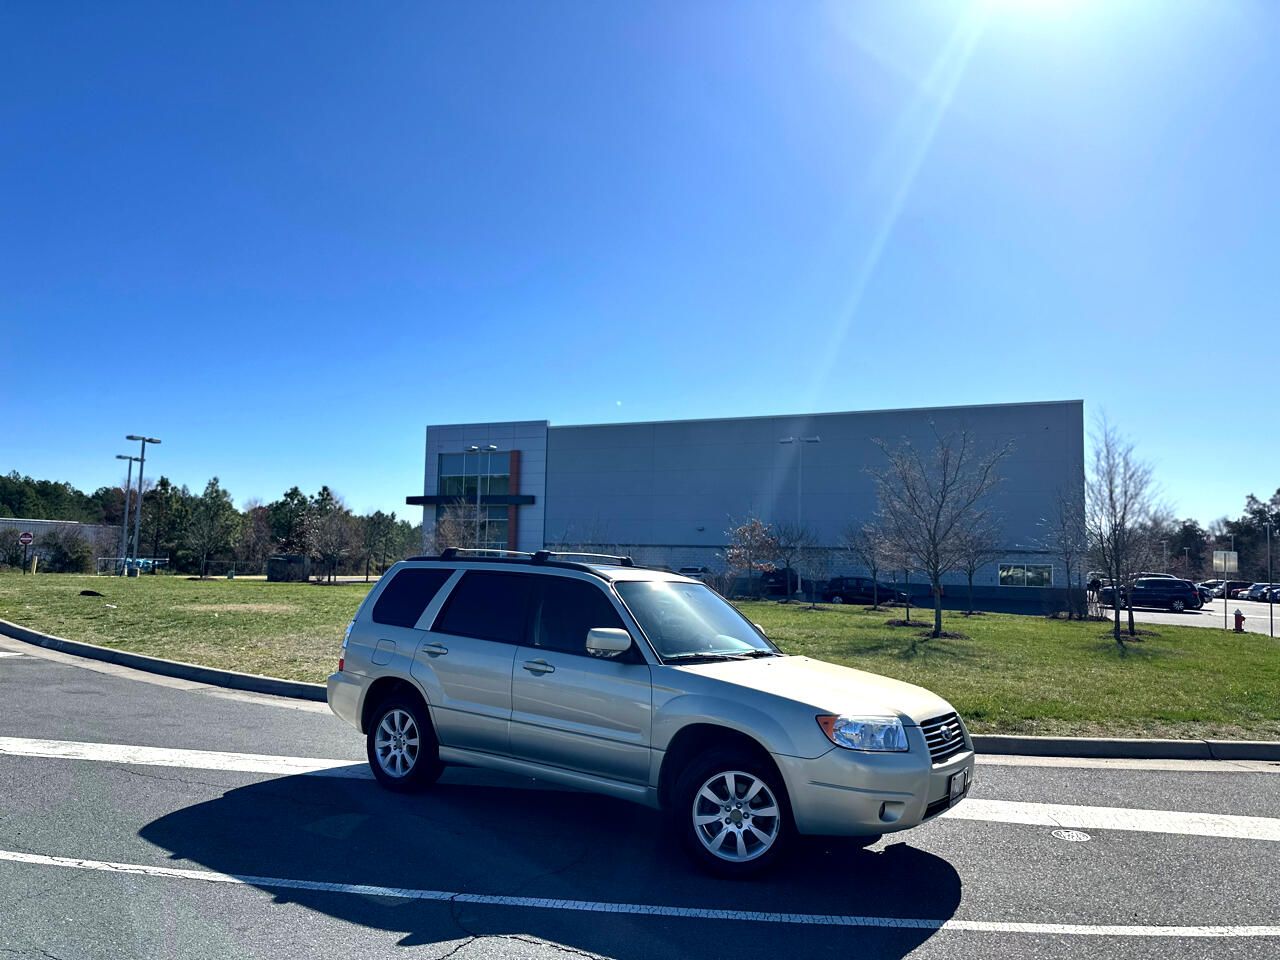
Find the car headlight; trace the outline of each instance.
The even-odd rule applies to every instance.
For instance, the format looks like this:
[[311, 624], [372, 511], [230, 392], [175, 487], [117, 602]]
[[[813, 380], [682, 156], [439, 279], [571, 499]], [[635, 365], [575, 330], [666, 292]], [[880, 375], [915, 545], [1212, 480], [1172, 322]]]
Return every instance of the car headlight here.
[[837, 746], [854, 750], [880, 752], [905, 752], [909, 749], [904, 727], [899, 719], [884, 717], [864, 717], [837, 715], [819, 715], [816, 720], [829, 740]]

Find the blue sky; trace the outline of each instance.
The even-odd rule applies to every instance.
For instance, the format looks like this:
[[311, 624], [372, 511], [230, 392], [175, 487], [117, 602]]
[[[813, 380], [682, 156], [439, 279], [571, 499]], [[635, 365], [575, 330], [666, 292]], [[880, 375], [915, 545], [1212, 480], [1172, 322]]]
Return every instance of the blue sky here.
[[421, 485], [424, 424], [532, 417], [567, 423], [1082, 398], [1091, 417], [1104, 410], [1154, 464], [1175, 510], [1208, 521], [1280, 486], [1280, 444], [1275, 439], [1280, 263], [1280, 5], [1264, 2], [739, 3], [583, 3], [4, 4], [0, 19], [0, 467], [89, 487], [117, 481], [126, 432], [164, 438], [148, 467], [196, 488], [217, 473], [239, 501], [329, 483], [357, 509], [398, 509]]

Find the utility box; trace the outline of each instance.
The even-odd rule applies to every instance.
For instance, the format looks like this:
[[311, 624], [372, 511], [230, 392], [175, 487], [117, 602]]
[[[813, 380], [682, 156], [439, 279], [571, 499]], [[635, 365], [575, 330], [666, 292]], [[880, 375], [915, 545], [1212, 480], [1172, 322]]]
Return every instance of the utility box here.
[[304, 554], [274, 555], [267, 560], [267, 582], [307, 582], [310, 578], [311, 561], [310, 557]]

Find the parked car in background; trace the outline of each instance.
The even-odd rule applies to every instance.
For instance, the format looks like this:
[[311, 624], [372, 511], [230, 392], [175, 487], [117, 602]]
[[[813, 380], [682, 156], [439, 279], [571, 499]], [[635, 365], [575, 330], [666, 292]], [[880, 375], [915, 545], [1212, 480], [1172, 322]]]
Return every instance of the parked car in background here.
[[1195, 584], [1196, 588], [1201, 598], [1202, 603], [1209, 603], [1213, 598], [1213, 588], [1200, 584]]
[[1232, 598], [1233, 591], [1242, 588], [1246, 588], [1252, 586], [1251, 582], [1243, 581], [1221, 581], [1219, 587], [1215, 590], [1214, 595], [1216, 597]]
[[1280, 602], [1280, 584], [1273, 584], [1266, 592], [1263, 598], [1263, 602], [1274, 603]]
[[[1120, 589], [1120, 601], [1125, 603], [1131, 591], [1133, 607], [1168, 609], [1175, 612], [1182, 612], [1187, 609], [1199, 609], [1204, 605], [1196, 586], [1188, 581], [1169, 578], [1140, 578], [1135, 581], [1130, 592]], [[1102, 604], [1112, 604], [1115, 591], [1114, 587], [1105, 587], [1099, 592]]]
[[1229, 594], [1229, 599], [1241, 600], [1246, 599], [1249, 592], [1253, 585], [1251, 583], [1244, 586], [1230, 589]]
[[710, 571], [708, 567], [704, 566], [682, 566], [676, 571], [679, 575], [702, 581]]
[[1266, 599], [1267, 592], [1275, 585], [1268, 583], [1254, 583], [1248, 590], [1244, 598], [1253, 601], [1262, 601]]
[[1152, 572], [1139, 572], [1134, 579], [1149, 579], [1153, 578], [1166, 579], [1178, 579], [1173, 575], [1168, 573]]
[[834, 577], [827, 582], [822, 592], [822, 601], [837, 604], [841, 603], [906, 602], [906, 594], [892, 586], [863, 577]]

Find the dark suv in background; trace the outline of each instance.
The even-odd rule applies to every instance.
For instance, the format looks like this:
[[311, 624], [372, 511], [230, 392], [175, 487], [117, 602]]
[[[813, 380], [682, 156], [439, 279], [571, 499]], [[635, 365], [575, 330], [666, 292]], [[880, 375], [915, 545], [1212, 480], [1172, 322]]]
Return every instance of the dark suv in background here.
[[859, 577], [834, 577], [827, 582], [822, 592], [822, 601], [830, 603], [844, 603], [853, 602], [870, 604], [874, 602], [905, 602], [906, 596], [902, 591], [883, 583], [877, 583], [869, 578]]
[[[1199, 609], [1204, 603], [1195, 585], [1188, 581], [1168, 578], [1140, 578], [1134, 581], [1132, 592], [1132, 606], [1139, 607], [1168, 609], [1176, 612], [1181, 612], [1187, 609]], [[1113, 602], [1114, 588], [1105, 586], [1100, 592], [1100, 601], [1107, 606]], [[1123, 602], [1126, 598], [1126, 591], [1122, 589], [1119, 596]]]

